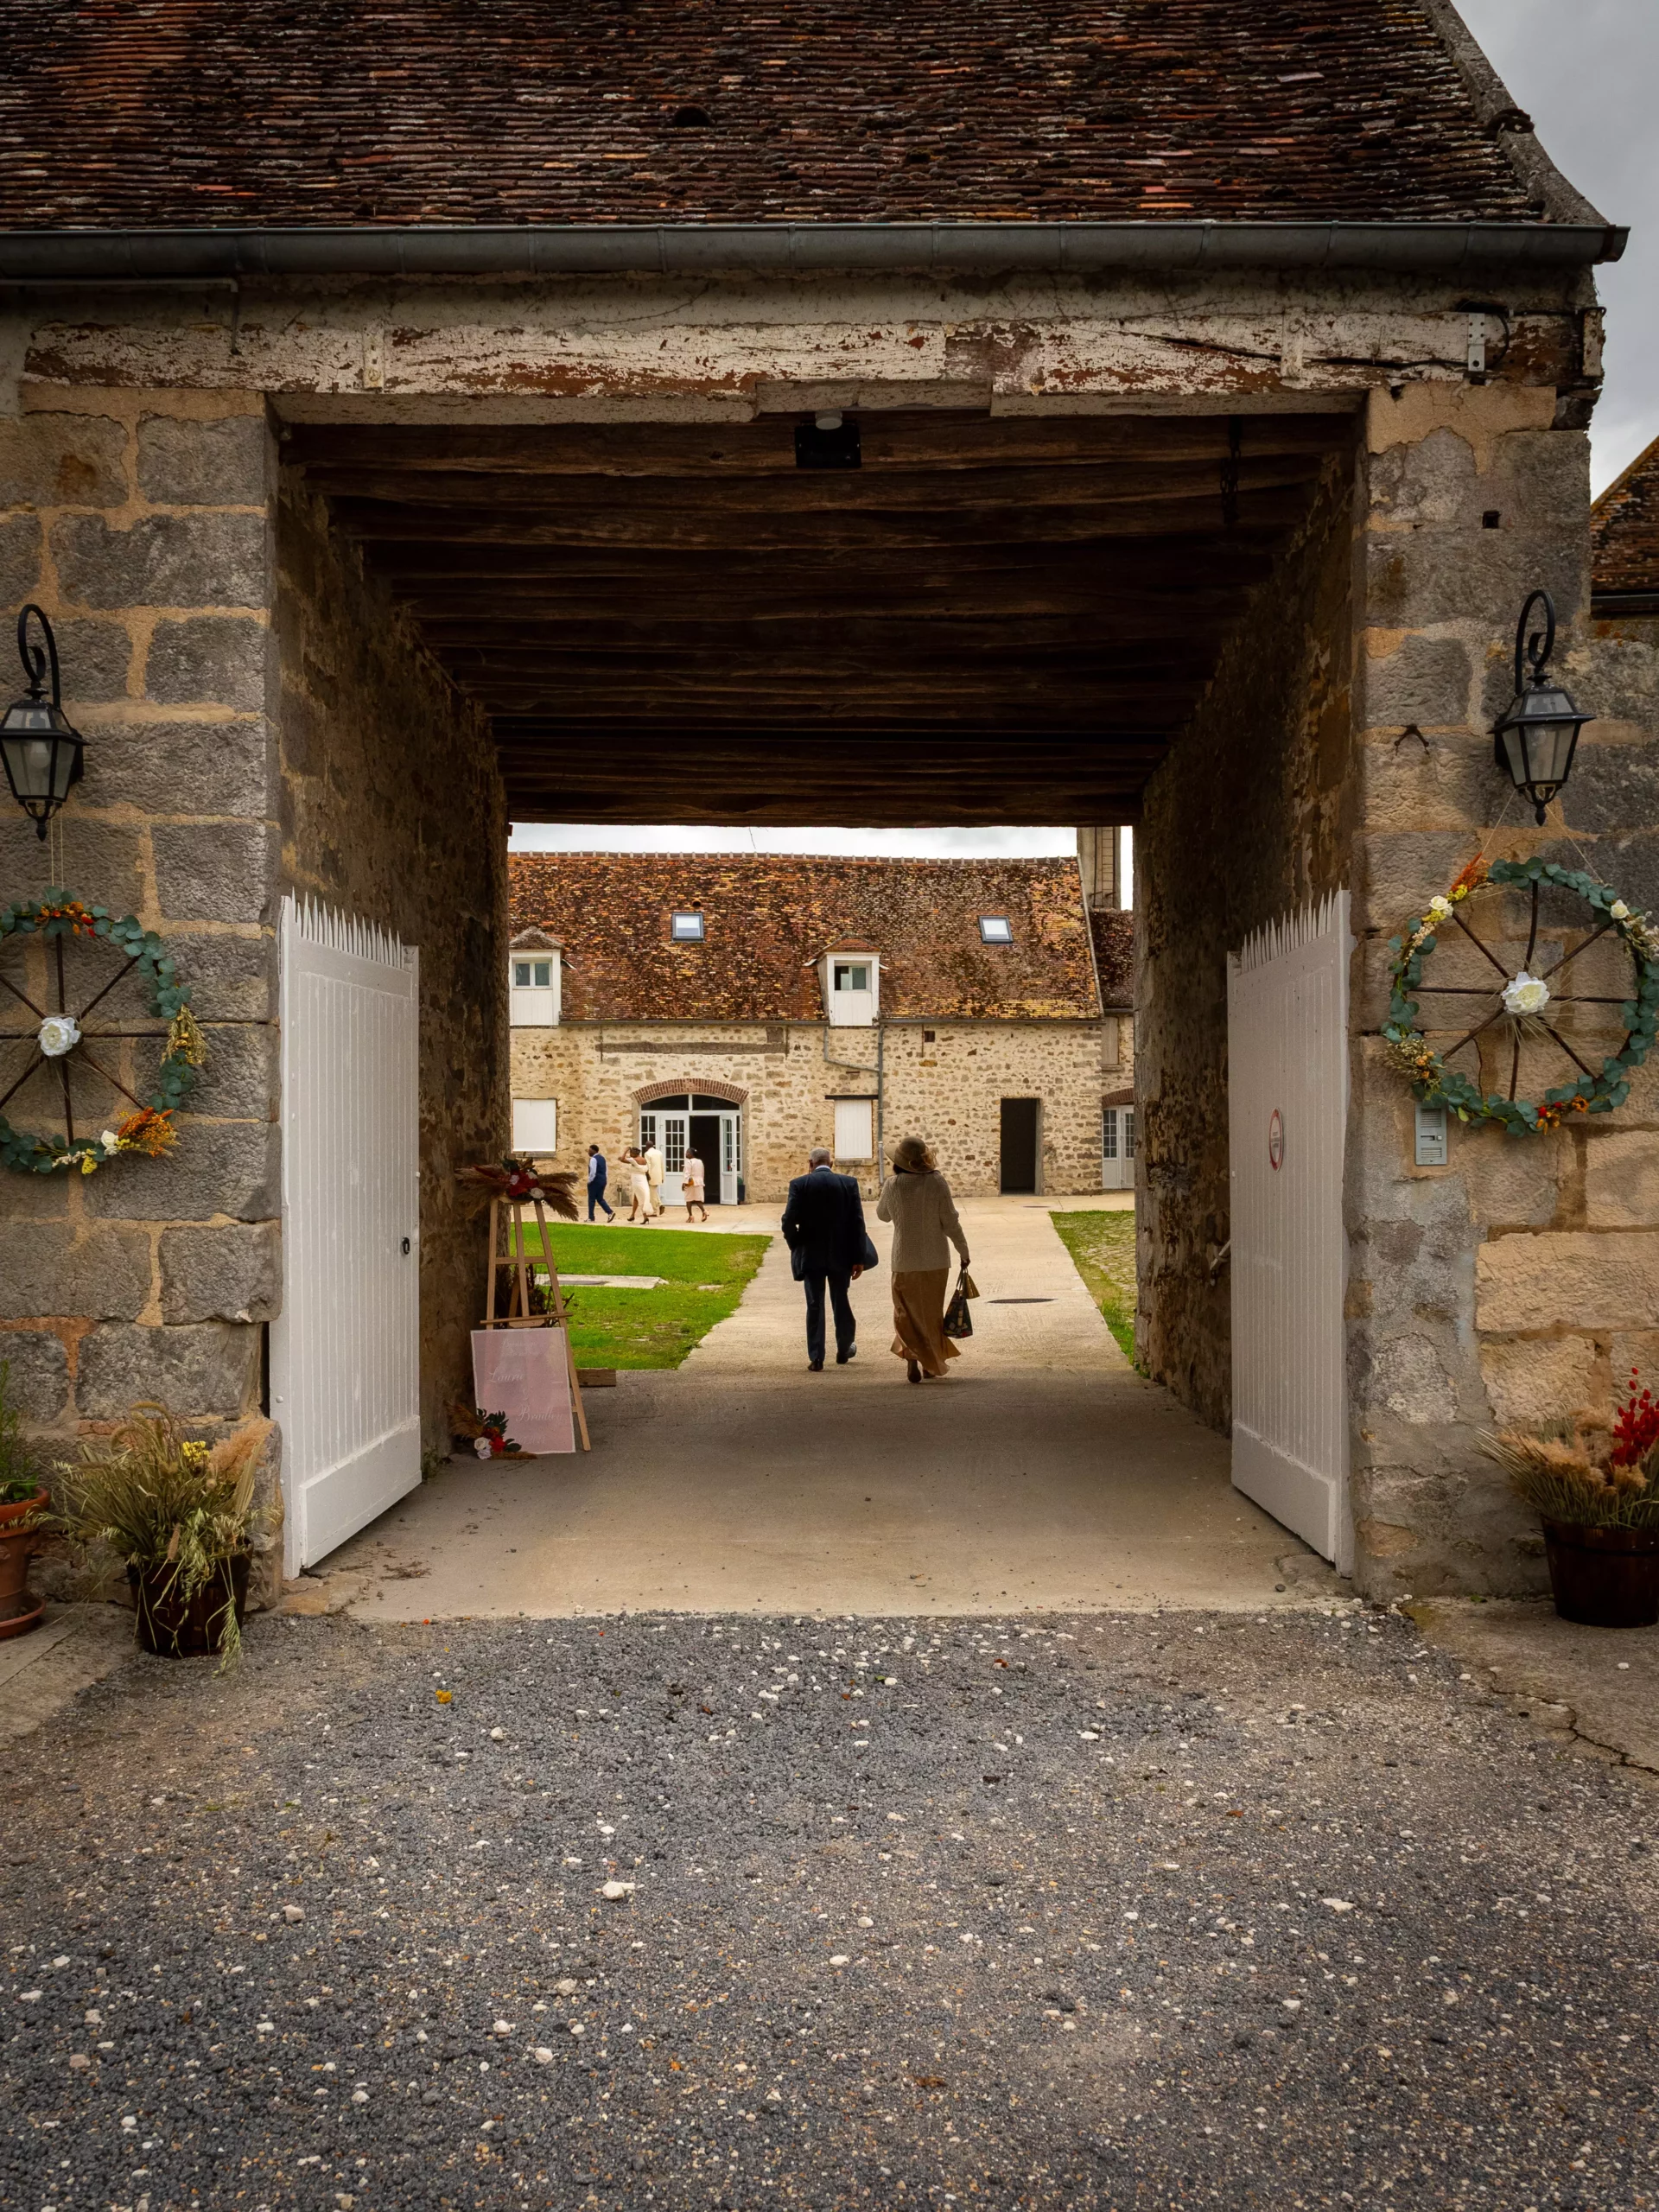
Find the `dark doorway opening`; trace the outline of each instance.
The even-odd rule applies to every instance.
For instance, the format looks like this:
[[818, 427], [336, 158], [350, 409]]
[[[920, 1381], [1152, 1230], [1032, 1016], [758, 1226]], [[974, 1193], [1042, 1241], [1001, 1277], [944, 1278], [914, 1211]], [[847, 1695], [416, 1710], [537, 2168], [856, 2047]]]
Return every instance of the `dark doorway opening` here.
[[703, 1162], [705, 1188], [718, 1203], [721, 1198], [722, 1156], [722, 1124], [717, 1114], [699, 1114], [694, 1111], [690, 1117], [689, 1131], [690, 1148], [697, 1154]]
[[1001, 1101], [1001, 1189], [1003, 1193], [1035, 1193], [1037, 1186], [1039, 1100], [1033, 1098], [1005, 1098]]

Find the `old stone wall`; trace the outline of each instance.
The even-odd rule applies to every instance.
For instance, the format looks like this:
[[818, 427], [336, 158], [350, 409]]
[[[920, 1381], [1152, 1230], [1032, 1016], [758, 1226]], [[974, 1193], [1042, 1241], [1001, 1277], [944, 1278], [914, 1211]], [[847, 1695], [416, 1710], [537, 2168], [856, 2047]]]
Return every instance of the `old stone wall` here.
[[[944, 1023], [887, 1023], [878, 1032], [803, 1023], [762, 1025], [576, 1024], [512, 1031], [512, 1095], [558, 1100], [559, 1166], [578, 1169], [595, 1141], [613, 1162], [623, 1146], [637, 1141], [637, 1090], [672, 1082], [692, 1092], [722, 1084], [743, 1090], [745, 1176], [750, 1201], [779, 1202], [812, 1147], [834, 1142], [834, 1096], [877, 1096], [879, 1053], [882, 1145], [909, 1133], [926, 1136], [956, 1189], [963, 1195], [995, 1192], [1000, 1180], [1000, 1099], [1039, 1096], [1042, 1182], [1045, 1192], [1077, 1193], [1101, 1188], [1099, 1103], [1103, 1084], [1127, 1083], [1127, 1026], [1115, 1022]], [[844, 1162], [870, 1192], [879, 1188], [880, 1164]]]
[[[1653, 622], [1588, 622], [1586, 440], [1579, 429], [1554, 428], [1551, 393], [1471, 392], [1461, 399], [1408, 391], [1404, 403], [1371, 403], [1363, 766], [1364, 823], [1357, 919], [1361, 934], [1351, 1175], [1350, 1330], [1356, 1527], [1362, 1579], [1377, 1592], [1513, 1591], [1542, 1586], [1540, 1535], [1478, 1448], [1484, 1428], [1608, 1410], [1615, 1386], [1634, 1362], [1651, 1370], [1659, 1350], [1659, 1069], [1643, 1070], [1623, 1108], [1536, 1137], [1452, 1124], [1446, 1167], [1413, 1166], [1412, 1101], [1375, 1035], [1386, 1010], [1387, 940], [1471, 859], [1541, 854], [1611, 880], [1635, 908], [1659, 908], [1659, 644]], [[1513, 625], [1527, 591], [1541, 583], [1552, 591], [1563, 625], [1557, 664], [1595, 721], [1584, 733], [1573, 779], [1542, 830], [1491, 760], [1491, 724], [1510, 695]], [[1520, 962], [1524, 920], [1516, 911], [1500, 948]], [[1549, 958], [1578, 939], [1554, 917]], [[1484, 1079], [1501, 1089], [1510, 1071], [1491, 1064]]]
[[484, 1308], [487, 1219], [455, 1176], [461, 1167], [499, 1157], [507, 1142], [505, 821], [493, 743], [483, 712], [465, 703], [349, 544], [330, 531], [323, 505], [283, 471], [276, 506], [275, 632], [283, 882], [391, 931], [420, 953], [421, 1359], [423, 1424], [431, 1443], [448, 1442], [451, 1400], [471, 1394], [469, 1332]]
[[[263, 1330], [281, 1299], [275, 935], [281, 891], [306, 889], [391, 929], [422, 950], [423, 1359], [431, 1433], [465, 1371], [466, 1331], [482, 1288], [482, 1237], [453, 1179], [455, 1166], [505, 1145], [505, 823], [489, 736], [304, 498], [283, 493], [262, 396], [246, 392], [53, 391], [24, 385], [19, 413], [0, 420], [0, 584], [10, 613], [33, 599], [57, 630], [66, 708], [87, 740], [86, 775], [45, 845], [9, 802], [0, 817], [0, 904], [60, 886], [162, 932], [206, 1030], [209, 1057], [170, 1159], [122, 1158], [87, 1175], [0, 1173], [0, 1348], [28, 1420], [49, 1434], [110, 1421], [141, 1396], [209, 1424], [254, 1411], [264, 1395]], [[88, 1024], [140, 1033], [90, 1041], [101, 1067], [142, 1096], [162, 1028], [123, 983]], [[62, 1128], [60, 1094], [34, 1076], [5, 1109], [16, 1127]], [[56, 1004], [41, 948], [11, 945], [0, 968], [39, 1005]], [[75, 946], [67, 976], [72, 1003], [83, 1002], [113, 969], [108, 955]], [[130, 1103], [92, 1080], [75, 1101], [78, 1128], [108, 1126]], [[8, 994], [0, 1049], [16, 1072], [36, 1023]]]
[[[50, 881], [162, 933], [206, 1030], [209, 1057], [170, 1159], [122, 1158], [87, 1175], [0, 1173], [0, 1353], [30, 1423], [56, 1437], [117, 1418], [134, 1399], [152, 1397], [210, 1423], [256, 1408], [262, 1391], [261, 1328], [279, 1299], [273, 926], [279, 868], [271, 740], [270, 449], [263, 399], [245, 391], [47, 391], [23, 385], [18, 411], [0, 418], [0, 595], [11, 615], [28, 599], [42, 605], [57, 629], [66, 709], [86, 738], [86, 777], [47, 846], [5, 795], [0, 804], [0, 904], [41, 893]], [[149, 1018], [135, 985], [121, 983], [87, 1026], [142, 1033], [96, 1043], [99, 1062], [142, 1096], [164, 1026]], [[38, 1075], [3, 1109], [16, 1127], [62, 1129], [60, 1096]], [[22, 959], [16, 945], [0, 954], [0, 969], [41, 1005], [55, 1004], [55, 980], [35, 946]], [[35, 1022], [9, 994], [0, 1017], [5, 1089], [22, 1064]], [[116, 964], [93, 946], [76, 946], [67, 961], [70, 1003], [85, 1003]], [[76, 1096], [77, 1128], [98, 1130], [130, 1106], [115, 1089], [90, 1081]]]
[[1140, 1296], [1137, 1351], [1147, 1370], [1215, 1427], [1226, 1428], [1230, 1413], [1230, 1292], [1226, 1273], [1211, 1267], [1230, 1235], [1226, 957], [1253, 931], [1344, 883], [1355, 805], [1351, 750], [1356, 464], [1345, 461], [1332, 467], [1303, 533], [1231, 639], [1197, 715], [1150, 782], [1135, 839], [1137, 1188]]

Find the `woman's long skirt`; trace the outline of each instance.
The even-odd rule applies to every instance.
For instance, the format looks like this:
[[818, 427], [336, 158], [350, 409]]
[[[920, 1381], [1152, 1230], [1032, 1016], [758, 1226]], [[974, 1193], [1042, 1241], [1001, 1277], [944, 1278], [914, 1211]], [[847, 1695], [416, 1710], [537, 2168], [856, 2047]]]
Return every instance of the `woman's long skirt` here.
[[642, 1172], [630, 1175], [631, 1212], [635, 1206], [643, 1209], [643, 1217], [648, 1220], [652, 1217], [654, 1211], [648, 1177]]
[[936, 1377], [943, 1376], [948, 1361], [960, 1357], [956, 1343], [944, 1336], [942, 1325], [951, 1270], [945, 1268], [896, 1272], [890, 1275], [896, 1332], [891, 1348], [896, 1357], [918, 1362], [925, 1374]]

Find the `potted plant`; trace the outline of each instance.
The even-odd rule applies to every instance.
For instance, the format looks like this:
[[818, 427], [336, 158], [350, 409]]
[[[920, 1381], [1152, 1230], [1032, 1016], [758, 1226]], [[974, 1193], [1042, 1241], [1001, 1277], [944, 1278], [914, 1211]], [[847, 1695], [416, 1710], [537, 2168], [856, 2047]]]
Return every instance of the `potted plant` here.
[[22, 1416], [11, 1400], [10, 1363], [0, 1362], [0, 1639], [24, 1633], [41, 1624], [45, 1602], [27, 1589], [29, 1566], [44, 1522], [48, 1497], [37, 1459], [23, 1435]]
[[1541, 1515], [1555, 1609], [1562, 1618], [1584, 1624], [1618, 1627], [1659, 1624], [1659, 1408], [1634, 1371], [1610, 1430], [1599, 1430], [1582, 1421], [1544, 1431], [1503, 1430], [1488, 1441], [1487, 1451], [1509, 1473], [1515, 1493]]
[[139, 1403], [111, 1435], [83, 1443], [79, 1461], [59, 1471], [57, 1526], [82, 1542], [106, 1544], [124, 1560], [137, 1613], [137, 1640], [142, 1649], [168, 1657], [219, 1653], [227, 1666], [238, 1656], [257, 1529], [255, 1486], [265, 1424], [249, 1422], [212, 1446], [190, 1438], [176, 1418], [158, 1404]]

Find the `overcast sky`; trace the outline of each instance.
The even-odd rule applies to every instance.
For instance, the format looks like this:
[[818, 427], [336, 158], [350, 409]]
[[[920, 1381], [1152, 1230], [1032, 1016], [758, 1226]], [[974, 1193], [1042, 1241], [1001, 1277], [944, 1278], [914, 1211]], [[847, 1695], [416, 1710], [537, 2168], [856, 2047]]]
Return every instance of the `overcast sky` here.
[[1623, 259], [1596, 272], [1607, 316], [1606, 383], [1592, 428], [1592, 486], [1598, 493], [1659, 434], [1659, 128], [1656, 128], [1656, 89], [1659, 87], [1659, 0], [1458, 0], [1461, 14], [1520, 105], [1532, 116], [1541, 142], [1557, 166], [1609, 220], [1630, 226], [1631, 235]]
[[[1607, 314], [1606, 384], [1592, 431], [1593, 488], [1599, 493], [1659, 432], [1659, 0], [1458, 0], [1464, 17], [1520, 105], [1532, 115], [1542, 142], [1557, 165], [1609, 220], [1630, 226], [1631, 237], [1623, 260], [1597, 272]], [[703, 850], [961, 856], [987, 854], [1039, 856], [1073, 850], [1071, 830], [842, 830], [812, 829], [744, 831], [644, 828], [622, 831], [590, 825], [525, 825], [514, 830], [514, 850]]]

